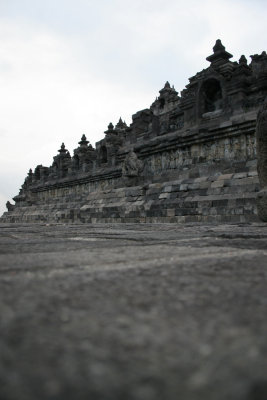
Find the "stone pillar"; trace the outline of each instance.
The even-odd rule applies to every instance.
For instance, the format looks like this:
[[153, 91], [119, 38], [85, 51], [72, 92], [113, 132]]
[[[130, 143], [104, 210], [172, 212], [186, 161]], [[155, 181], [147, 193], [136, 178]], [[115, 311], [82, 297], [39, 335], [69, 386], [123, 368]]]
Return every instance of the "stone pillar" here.
[[258, 162], [257, 166], [259, 178], [260, 185], [261, 189], [257, 196], [257, 202], [258, 216], [262, 221], [267, 222], [267, 96], [263, 105], [258, 114], [257, 121], [256, 131], [257, 149], [257, 154]]

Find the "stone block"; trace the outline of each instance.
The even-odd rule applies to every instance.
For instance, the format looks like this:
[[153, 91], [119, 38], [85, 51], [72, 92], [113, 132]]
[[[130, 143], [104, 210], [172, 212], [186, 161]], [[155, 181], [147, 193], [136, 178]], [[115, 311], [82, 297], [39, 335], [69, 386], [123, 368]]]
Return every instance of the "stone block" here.
[[144, 203], [145, 205], [145, 201], [143, 200], [136, 200], [138, 201], [134, 202], [134, 205], [139, 206], [143, 205]]
[[159, 195], [159, 199], [168, 199], [170, 197], [170, 193], [162, 193]]
[[190, 184], [194, 183], [194, 179], [190, 178], [186, 178], [188, 179], [184, 179], [182, 182], [182, 184]]
[[194, 182], [197, 183], [199, 183], [207, 181], [207, 177], [205, 176], [202, 176], [195, 178]]
[[199, 222], [200, 220], [199, 216], [193, 215], [186, 215], [185, 218], [185, 223], [188, 223]]
[[194, 209], [198, 207], [198, 202], [196, 201], [190, 200], [192, 201], [185, 201], [184, 203], [184, 207], [187, 208], [194, 208]]
[[242, 207], [238, 207], [234, 208], [234, 214], [239, 215], [240, 215], [244, 214], [244, 208]]
[[218, 181], [218, 174], [214, 175], [210, 175], [207, 179], [207, 181], [212, 182], [216, 181], [217, 179]]
[[207, 194], [208, 189], [200, 189], [197, 191], [197, 195], [200, 196], [206, 196]]
[[251, 160], [248, 160], [246, 163], [247, 168], [248, 167], [252, 167], [256, 168], [257, 166], [257, 160], [255, 159]]
[[211, 183], [208, 181], [204, 181], [199, 183], [199, 188], [202, 189], [206, 189], [210, 187]]
[[222, 188], [220, 187], [216, 187], [214, 188], [210, 188], [207, 190], [207, 194], [210, 195], [218, 195], [222, 194]]
[[145, 210], [149, 210], [150, 209], [152, 204], [153, 204], [153, 201], [149, 200], [150, 201], [146, 201], [144, 204], [144, 206]]
[[199, 201], [198, 202], [198, 206], [202, 208], [210, 208], [212, 205], [212, 201], [208, 201], [206, 198], [202, 201], [203, 200]]
[[250, 185], [259, 184], [259, 181], [258, 176], [255, 176], [246, 178], [242, 179], [239, 179], [232, 182], [235, 185]]
[[163, 190], [162, 190], [164, 193], [169, 192], [173, 191], [172, 190], [172, 186], [167, 186], [163, 187]]
[[180, 190], [180, 184], [172, 184], [171, 188], [171, 192], [176, 192]]
[[258, 172], [256, 170], [252, 170], [248, 172], [248, 177], [258, 177]]
[[128, 202], [134, 202], [138, 200], [138, 196], [133, 197], [135, 196], [129, 196], [125, 198], [125, 201]]
[[149, 189], [146, 191], [146, 196], [149, 196], [155, 194], [161, 193], [161, 187], [153, 187]]
[[147, 196], [146, 195], [146, 199], [153, 200], [157, 200], [159, 196], [159, 193], [153, 193], [155, 194], [151, 194]]
[[199, 183], [195, 183], [197, 182], [189, 184], [188, 185], [188, 190], [194, 190], [199, 189], [200, 186]]
[[233, 176], [233, 174], [229, 173], [231, 174], [223, 174], [218, 177], [218, 180], [227, 180], [232, 178]]
[[212, 207], [218, 207], [227, 206], [228, 204], [228, 200], [226, 199], [219, 199], [217, 200], [213, 200], [212, 203]]
[[178, 192], [171, 192], [170, 195], [170, 197], [168, 198], [172, 199], [176, 199], [178, 195]]
[[133, 197], [142, 195], [143, 194], [143, 190], [139, 187], [138, 188], [134, 188], [126, 189], [125, 192], [125, 196], [133, 196]]
[[218, 180], [211, 183], [211, 188], [216, 188], [223, 187], [224, 185], [224, 180]]
[[180, 185], [183, 181], [183, 179], [177, 179], [179, 180], [175, 180], [170, 182], [172, 186], [178, 185], [176, 186], [178, 186], [178, 190]]
[[181, 184], [180, 187], [180, 191], [187, 191], [188, 189], [188, 184]]
[[241, 172], [243, 173], [237, 173], [233, 175], [233, 179], [241, 179], [246, 178], [248, 174], [245, 172]]
[[148, 185], [148, 186], [149, 191], [151, 189], [160, 189], [162, 188], [162, 184], [160, 183], [152, 183]]
[[225, 122], [220, 123], [220, 128], [225, 128], [233, 125], [233, 122], [229, 120], [227, 121], [223, 121]]

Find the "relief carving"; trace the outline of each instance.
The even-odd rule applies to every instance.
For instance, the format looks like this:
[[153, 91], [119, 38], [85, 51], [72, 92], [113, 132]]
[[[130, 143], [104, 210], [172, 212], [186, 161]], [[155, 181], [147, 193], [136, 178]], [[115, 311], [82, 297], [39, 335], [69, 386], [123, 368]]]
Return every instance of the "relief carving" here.
[[259, 218], [265, 222], [267, 222], [267, 98], [266, 98], [262, 107], [258, 114], [257, 121], [256, 132], [257, 148], [257, 152], [258, 162], [257, 167], [261, 189], [257, 197], [257, 202], [258, 214]]
[[140, 174], [143, 170], [144, 166], [142, 161], [138, 159], [137, 155], [136, 154], [133, 150], [131, 150], [126, 157], [124, 161], [122, 169], [123, 175], [124, 176], [131, 177], [135, 177], [140, 175]]

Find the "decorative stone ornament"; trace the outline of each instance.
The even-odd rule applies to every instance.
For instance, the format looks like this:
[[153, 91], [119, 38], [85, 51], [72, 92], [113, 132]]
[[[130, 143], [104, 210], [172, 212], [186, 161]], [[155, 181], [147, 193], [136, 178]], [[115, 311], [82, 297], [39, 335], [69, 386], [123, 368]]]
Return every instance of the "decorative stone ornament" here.
[[15, 206], [13, 205], [8, 201], [6, 203], [6, 207], [8, 211], [13, 211]]

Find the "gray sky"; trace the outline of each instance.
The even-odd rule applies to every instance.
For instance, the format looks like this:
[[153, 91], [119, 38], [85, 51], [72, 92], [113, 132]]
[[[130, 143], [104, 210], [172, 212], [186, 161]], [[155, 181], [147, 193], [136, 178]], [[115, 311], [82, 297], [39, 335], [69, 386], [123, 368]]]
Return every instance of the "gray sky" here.
[[110, 121], [115, 124], [121, 116], [129, 125], [133, 112], [149, 107], [167, 80], [180, 92], [188, 82], [188, 78], [209, 65], [205, 58], [211, 54], [216, 39], [220, 38], [228, 51], [234, 55], [233, 60], [238, 60], [243, 53], [248, 57], [267, 49], [266, 36], [267, 0], [79, 0], [0, 0], [0, 149], [0, 215], [5, 209], [5, 202], [17, 194], [29, 169], [39, 164], [50, 166], [63, 140], [71, 154], [84, 132], [93, 145], [103, 137], [103, 132]]

